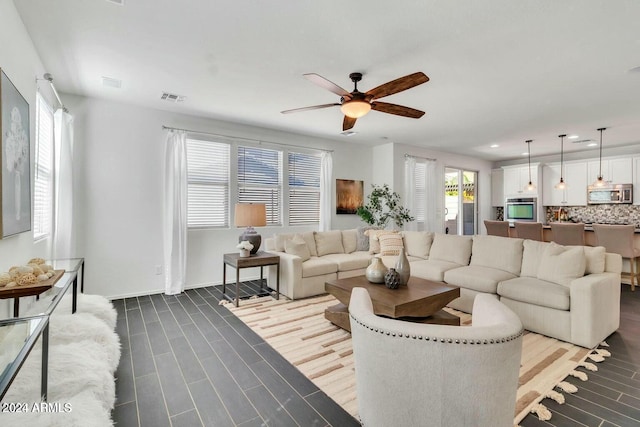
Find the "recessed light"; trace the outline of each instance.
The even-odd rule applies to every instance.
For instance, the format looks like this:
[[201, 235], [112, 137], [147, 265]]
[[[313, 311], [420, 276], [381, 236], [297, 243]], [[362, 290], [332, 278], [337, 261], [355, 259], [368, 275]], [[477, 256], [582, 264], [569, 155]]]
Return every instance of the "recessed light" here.
[[101, 77], [102, 81], [102, 85], [106, 87], [116, 88], [120, 89], [122, 85], [122, 81], [118, 79], [110, 77], [103, 76]]
[[569, 134], [568, 139], [577, 139], [580, 137], [577, 135], [570, 135]]
[[497, 148], [500, 146], [497, 144], [494, 144], [490, 145], [490, 148]]
[[591, 147], [599, 145], [595, 142], [591, 142], [593, 143], [590, 143], [586, 146]]

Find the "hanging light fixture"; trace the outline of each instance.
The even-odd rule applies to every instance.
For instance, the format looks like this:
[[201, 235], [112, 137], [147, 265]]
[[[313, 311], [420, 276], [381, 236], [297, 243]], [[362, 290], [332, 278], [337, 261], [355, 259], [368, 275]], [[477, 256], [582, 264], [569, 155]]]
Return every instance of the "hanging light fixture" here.
[[566, 138], [566, 134], [559, 135], [560, 139], [561, 137], [561, 156], [560, 175], [560, 180], [558, 184], [556, 184], [555, 188], [559, 190], [564, 190], [566, 187], [566, 185], [563, 178], [563, 141], [565, 136]]
[[600, 137], [599, 158], [599, 172], [598, 176], [596, 180], [593, 184], [593, 186], [598, 187], [603, 187], [605, 184], [602, 173], [602, 134], [605, 129], [606, 131], [606, 128], [599, 128], [598, 130], [600, 133]]
[[533, 140], [528, 140], [526, 141], [525, 141], [528, 147], [528, 163], [529, 181], [527, 185], [525, 187], [525, 191], [530, 192], [534, 191], [536, 190], [536, 186], [532, 183], [531, 176], [531, 161], [530, 144]]

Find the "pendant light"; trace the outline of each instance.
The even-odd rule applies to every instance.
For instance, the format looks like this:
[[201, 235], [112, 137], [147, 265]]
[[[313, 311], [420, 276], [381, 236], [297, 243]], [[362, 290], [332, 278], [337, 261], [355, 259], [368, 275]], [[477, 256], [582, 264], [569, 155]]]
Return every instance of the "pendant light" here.
[[565, 136], [566, 138], [566, 134], [559, 135], [560, 139], [561, 137], [561, 156], [560, 175], [560, 180], [558, 184], [556, 184], [555, 188], [559, 190], [564, 190], [566, 187], [566, 185], [563, 178], [563, 141]]
[[605, 184], [602, 173], [602, 134], [605, 129], [606, 131], [606, 128], [599, 128], [598, 130], [600, 133], [600, 137], [599, 158], [599, 172], [598, 176], [596, 180], [593, 184], [593, 186], [598, 187], [603, 187]]
[[532, 183], [531, 176], [531, 161], [530, 144], [533, 140], [528, 140], [526, 141], [525, 141], [528, 147], [528, 163], [529, 181], [527, 185], [525, 187], [525, 191], [530, 192], [532, 192], [536, 190], [536, 186]]

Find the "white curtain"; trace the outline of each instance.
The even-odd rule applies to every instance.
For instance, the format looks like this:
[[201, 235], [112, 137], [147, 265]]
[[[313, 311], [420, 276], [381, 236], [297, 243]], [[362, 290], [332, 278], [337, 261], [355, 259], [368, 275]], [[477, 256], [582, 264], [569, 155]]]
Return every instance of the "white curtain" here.
[[426, 202], [425, 213], [425, 231], [439, 231], [437, 220], [438, 200], [443, 196], [441, 190], [438, 186], [437, 171], [437, 162], [434, 160], [430, 160], [426, 162], [426, 171], [425, 176], [426, 180], [425, 191], [425, 198]]
[[169, 130], [166, 141], [165, 152], [164, 185], [164, 231], [163, 236], [165, 272], [165, 294], [170, 295], [179, 294], [184, 290], [186, 278], [187, 223], [187, 171], [186, 148], [186, 132], [178, 130]]
[[73, 116], [59, 108], [54, 115], [54, 208], [53, 257], [59, 259], [75, 257], [73, 218], [73, 200], [74, 196], [73, 185], [73, 149], [74, 137]]
[[327, 231], [331, 230], [332, 206], [332, 156], [331, 152], [323, 152], [321, 159], [320, 182], [320, 204], [319, 227], [319, 231]]
[[[415, 217], [417, 212], [416, 205], [416, 184], [415, 179], [416, 159], [406, 155], [405, 160], [404, 197], [404, 207], [408, 209], [411, 215]], [[419, 227], [416, 220], [406, 223], [405, 229], [411, 231], [417, 231]]]

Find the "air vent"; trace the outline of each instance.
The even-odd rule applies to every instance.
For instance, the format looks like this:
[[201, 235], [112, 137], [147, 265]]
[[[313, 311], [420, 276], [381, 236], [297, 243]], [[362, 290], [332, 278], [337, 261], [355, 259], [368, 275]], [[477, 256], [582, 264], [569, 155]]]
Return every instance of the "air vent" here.
[[167, 101], [176, 103], [184, 101], [186, 97], [184, 96], [179, 95], [166, 92], [164, 92], [161, 97], [161, 100], [165, 100]]
[[113, 78], [104, 76], [102, 76], [102, 85], [106, 87], [116, 88], [120, 89], [122, 85], [122, 81], [118, 79]]
[[340, 133], [342, 134], [340, 135], [347, 136], [352, 136], [358, 133], [355, 131], [345, 131]]
[[575, 140], [571, 142], [575, 144], [579, 144], [586, 143], [594, 141], [590, 139], [584, 139], [582, 140]]
[[107, 2], [108, 2], [122, 6], [123, 4], [124, 6], [124, 0], [107, 0]]

